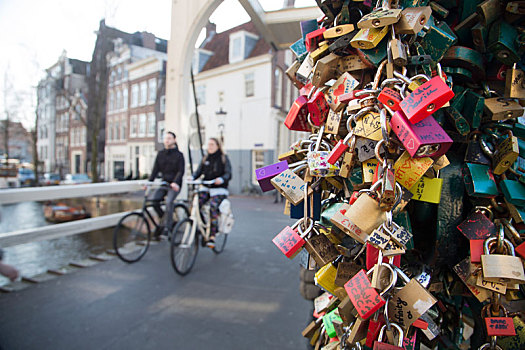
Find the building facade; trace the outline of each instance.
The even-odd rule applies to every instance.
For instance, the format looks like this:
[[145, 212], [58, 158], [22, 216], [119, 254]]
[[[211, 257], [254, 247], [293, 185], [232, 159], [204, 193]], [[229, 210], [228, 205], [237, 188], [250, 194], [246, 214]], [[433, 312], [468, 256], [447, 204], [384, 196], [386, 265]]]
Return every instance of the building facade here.
[[38, 115], [37, 132], [37, 149], [42, 171], [58, 173], [64, 175], [78, 169], [83, 171], [77, 172], [85, 172], [85, 166], [86, 142], [75, 143], [75, 154], [84, 154], [79, 160], [81, 166], [73, 170], [70, 165], [72, 156], [71, 151], [72, 142], [70, 126], [75, 125], [75, 135], [81, 140], [86, 140], [87, 122], [85, 117], [87, 109], [87, 101], [81, 104], [76, 103], [76, 96], [86, 96], [88, 90], [87, 77], [89, 73], [89, 62], [68, 58], [65, 50], [55, 64], [46, 70], [46, 77], [39, 82], [37, 89], [37, 111]]
[[126, 44], [121, 40], [116, 39], [115, 44], [115, 49], [107, 56], [109, 75], [107, 103], [105, 158], [106, 180], [118, 180], [136, 178], [143, 178], [150, 173], [155, 159], [158, 140], [162, 138], [163, 129], [164, 111], [161, 107], [164, 102], [166, 53], [150, 48]]
[[[289, 130], [283, 124], [288, 110], [298, 93], [285, 76], [285, 71], [292, 62], [292, 57], [283, 51], [274, 51], [261, 37], [252, 23], [248, 22], [224, 32], [215, 34], [214, 25], [209, 23], [206, 27], [206, 38], [194, 54], [193, 69], [195, 73], [195, 86], [203, 138], [215, 137], [224, 139], [224, 148], [231, 159], [233, 176], [229, 186], [232, 193], [257, 191], [258, 185], [254, 175], [255, 169], [273, 162], [278, 154], [285, 151], [297, 133]], [[189, 137], [193, 148], [198, 147], [196, 131], [194, 127]]]

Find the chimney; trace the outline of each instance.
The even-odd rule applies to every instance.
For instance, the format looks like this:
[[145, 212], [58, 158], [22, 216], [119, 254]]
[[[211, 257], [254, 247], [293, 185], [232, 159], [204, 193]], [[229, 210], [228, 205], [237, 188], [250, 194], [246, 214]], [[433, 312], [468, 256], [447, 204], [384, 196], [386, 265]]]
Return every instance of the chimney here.
[[211, 39], [216, 33], [216, 24], [213, 23], [209, 21], [208, 22], [205, 27], [206, 29], [206, 39]]
[[142, 45], [144, 48], [148, 48], [154, 50], [156, 49], [155, 36], [154, 34], [147, 32], [144, 31], [140, 34], [142, 34]]

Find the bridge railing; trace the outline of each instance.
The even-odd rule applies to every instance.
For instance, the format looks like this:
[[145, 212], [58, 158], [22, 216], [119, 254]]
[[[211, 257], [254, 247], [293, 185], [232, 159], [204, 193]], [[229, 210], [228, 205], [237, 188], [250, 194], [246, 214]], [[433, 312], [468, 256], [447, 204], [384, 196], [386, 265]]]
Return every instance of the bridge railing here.
[[[67, 185], [43, 187], [35, 187], [0, 190], [0, 205], [11, 204], [30, 201], [43, 201], [61, 199], [97, 196], [130, 192], [140, 191], [146, 182], [145, 180], [75, 185]], [[125, 212], [124, 212], [64, 223], [45, 226], [3, 233], [0, 233], [0, 247], [7, 247], [32, 242], [53, 239], [111, 227], [116, 225]]]

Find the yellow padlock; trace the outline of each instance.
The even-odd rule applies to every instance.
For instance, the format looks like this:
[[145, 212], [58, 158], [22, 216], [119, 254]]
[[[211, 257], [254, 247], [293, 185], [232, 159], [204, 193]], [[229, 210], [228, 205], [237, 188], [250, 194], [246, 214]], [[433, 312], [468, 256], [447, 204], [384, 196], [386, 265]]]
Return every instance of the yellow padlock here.
[[376, 47], [381, 41], [385, 37], [389, 30], [388, 26], [380, 28], [364, 28], [359, 31], [350, 42], [351, 46], [358, 49], [372, 49]]

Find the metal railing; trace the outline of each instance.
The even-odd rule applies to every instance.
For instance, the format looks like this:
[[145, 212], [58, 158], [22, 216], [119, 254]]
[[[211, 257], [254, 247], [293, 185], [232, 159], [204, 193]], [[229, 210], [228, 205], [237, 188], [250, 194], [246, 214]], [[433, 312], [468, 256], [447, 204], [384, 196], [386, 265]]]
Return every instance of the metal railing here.
[[[76, 185], [69, 185], [0, 190], [0, 205], [11, 204], [29, 201], [40, 201], [105, 195], [137, 191], [141, 190], [147, 181], [143, 180], [138, 180], [134, 181], [129, 181]], [[70, 222], [3, 233], [0, 233], [0, 247], [7, 247], [32, 242], [53, 239], [111, 227], [116, 225], [118, 221], [126, 212], [123, 212]]]

